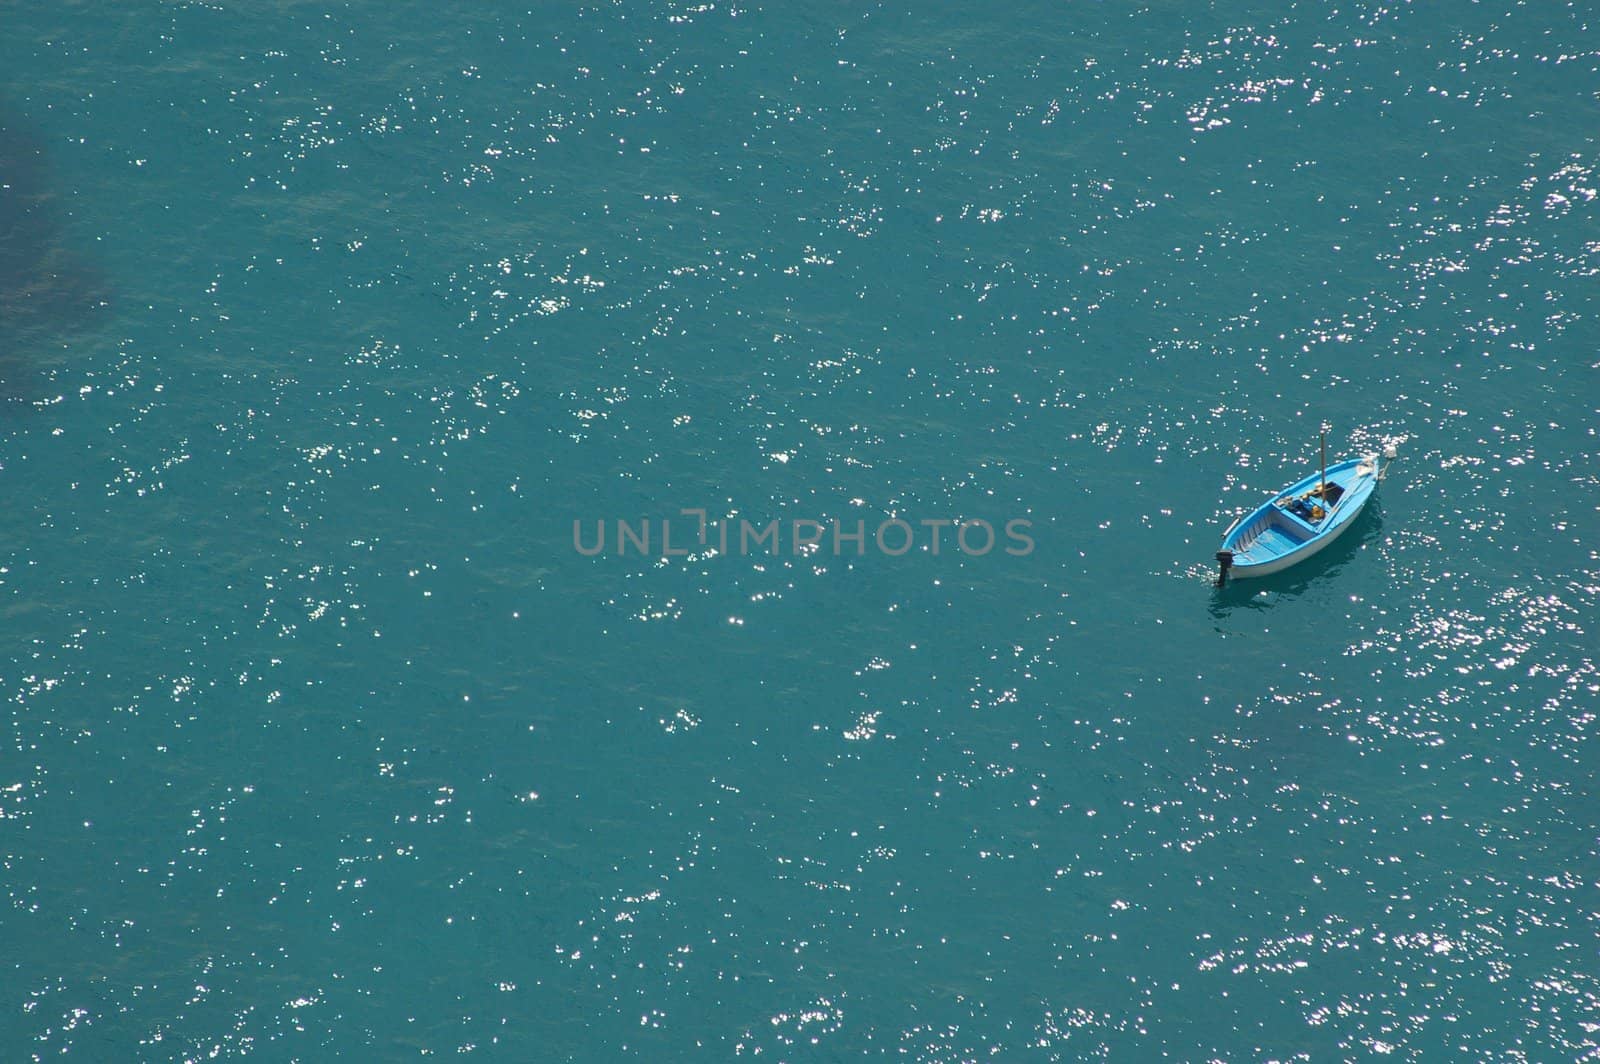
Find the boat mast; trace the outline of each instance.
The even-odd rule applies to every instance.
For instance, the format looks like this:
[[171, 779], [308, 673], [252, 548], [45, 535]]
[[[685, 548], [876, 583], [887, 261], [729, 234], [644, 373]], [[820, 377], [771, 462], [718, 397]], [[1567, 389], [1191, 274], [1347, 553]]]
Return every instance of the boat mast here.
[[1324, 423], [1321, 429], [1321, 480], [1318, 493], [1320, 499], [1326, 502], [1326, 424]]

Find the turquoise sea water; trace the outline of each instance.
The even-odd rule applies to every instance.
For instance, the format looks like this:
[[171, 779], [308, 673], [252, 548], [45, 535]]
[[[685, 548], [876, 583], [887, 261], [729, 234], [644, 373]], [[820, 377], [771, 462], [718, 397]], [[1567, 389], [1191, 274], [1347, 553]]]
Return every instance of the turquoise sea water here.
[[[1218, 3], [941, 8], [651, 3], [564, 7], [178, 3], [0, 5], [0, 1024], [4, 1060], [396, 1059], [465, 1053], [505, 1060], [1419, 1059], [1567, 1061], [1600, 1052], [1596, 397], [1600, 26], [1582, 3]], [[580, 556], [572, 522], [667, 520], [687, 507], [738, 520], [1031, 519], [1032, 554], [803, 555]], [[1231, 519], [1307, 469], [1322, 420], [1338, 457], [1400, 438], [1402, 458], [1353, 532], [1288, 575], [1214, 591], [1209, 557]]]

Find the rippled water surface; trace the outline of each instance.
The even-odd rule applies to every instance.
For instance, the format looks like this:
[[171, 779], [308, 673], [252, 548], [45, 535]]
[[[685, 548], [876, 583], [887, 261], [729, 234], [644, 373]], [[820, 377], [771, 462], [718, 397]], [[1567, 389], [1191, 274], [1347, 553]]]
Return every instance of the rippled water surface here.
[[[469, 1052], [506, 1060], [837, 1059], [1575, 1059], [1600, 1052], [1597, 532], [1600, 24], [1583, 3], [1269, 5], [1229, 2], [923, 10], [667, 2], [570, 7], [254, 4], [9, 5], [0, 47], [0, 1046], [4, 1059], [398, 1059]], [[851, 551], [580, 555], [572, 522], [663, 520], [687, 507], [737, 521], [1031, 520], [1032, 554]], [[1306, 470], [1323, 420], [1337, 457], [1400, 439], [1402, 457], [1350, 535], [1300, 569], [1214, 591], [1208, 559], [1230, 520]]]

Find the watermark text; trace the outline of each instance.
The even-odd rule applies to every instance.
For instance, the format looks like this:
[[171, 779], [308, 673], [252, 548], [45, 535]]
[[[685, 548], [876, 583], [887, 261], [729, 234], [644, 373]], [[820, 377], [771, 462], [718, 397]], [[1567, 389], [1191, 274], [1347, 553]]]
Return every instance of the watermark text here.
[[771, 520], [762, 525], [743, 518], [709, 518], [705, 509], [683, 509], [678, 519], [573, 520], [573, 548], [581, 555], [590, 557], [606, 554], [673, 558], [698, 553], [802, 556], [827, 552], [836, 557], [862, 557], [871, 552], [897, 558], [919, 547], [936, 556], [949, 549], [979, 558], [997, 551], [1013, 556], [1029, 556], [1035, 547], [1030, 519], [1014, 518], [996, 524], [981, 518], [927, 518], [914, 522], [895, 516], [870, 527], [864, 519], [819, 521], [810, 519]]

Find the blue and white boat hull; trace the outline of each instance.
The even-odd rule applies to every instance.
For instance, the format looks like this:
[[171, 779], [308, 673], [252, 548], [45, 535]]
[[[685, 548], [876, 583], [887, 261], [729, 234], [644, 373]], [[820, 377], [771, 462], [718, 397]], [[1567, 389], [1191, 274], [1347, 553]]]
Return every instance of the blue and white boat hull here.
[[1236, 557], [1231, 574], [1234, 578], [1270, 575], [1310, 558], [1332, 544], [1353, 522], [1347, 521], [1330, 530], [1324, 535], [1313, 538], [1296, 550], [1282, 554], [1265, 561], [1240, 564]]

